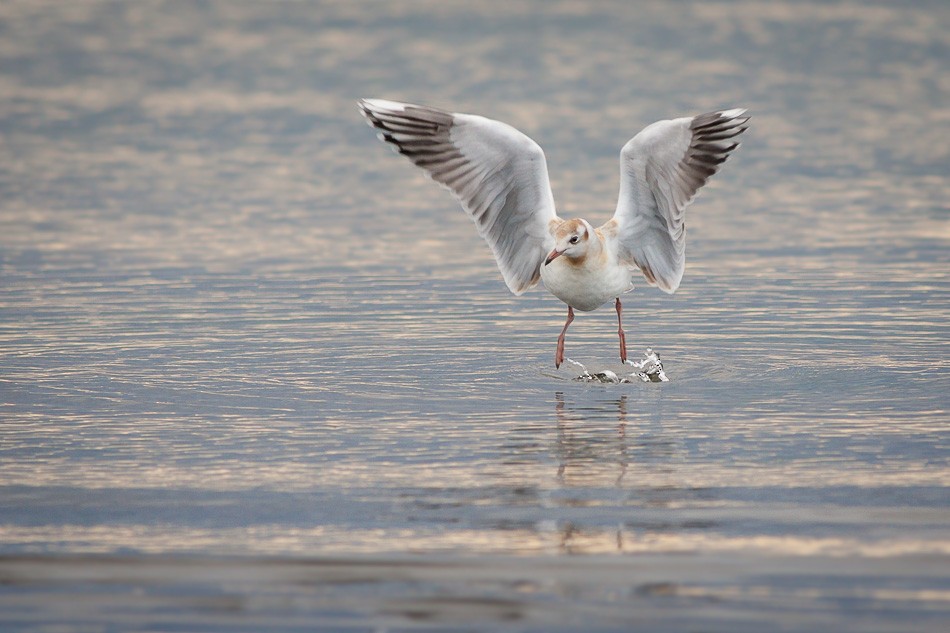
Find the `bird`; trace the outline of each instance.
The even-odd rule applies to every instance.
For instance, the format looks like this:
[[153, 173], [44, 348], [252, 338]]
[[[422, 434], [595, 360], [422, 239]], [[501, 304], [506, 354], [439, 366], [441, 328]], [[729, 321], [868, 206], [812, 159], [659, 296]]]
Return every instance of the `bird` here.
[[633, 289], [633, 277], [639, 269], [648, 284], [672, 295], [679, 287], [685, 270], [686, 210], [700, 189], [740, 145], [736, 138], [748, 128], [747, 109], [736, 108], [654, 122], [638, 132], [620, 151], [620, 189], [615, 213], [607, 222], [596, 228], [583, 218], [562, 219], [557, 215], [544, 152], [534, 140], [510, 125], [485, 117], [385, 99], [363, 98], [356, 103], [369, 124], [378, 130], [378, 136], [455, 196], [491, 249], [506, 285], [517, 296], [543, 281], [544, 287], [568, 306], [567, 318], [556, 343], [555, 368], [563, 364], [566, 334], [576, 311], [590, 312], [613, 300], [617, 316], [621, 363], [628, 362], [620, 296]]

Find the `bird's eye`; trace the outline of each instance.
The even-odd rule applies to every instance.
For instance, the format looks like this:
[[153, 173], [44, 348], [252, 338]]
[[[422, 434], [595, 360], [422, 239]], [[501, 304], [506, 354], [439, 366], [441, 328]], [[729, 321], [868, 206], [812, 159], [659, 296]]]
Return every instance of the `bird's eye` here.
[[577, 244], [579, 240], [579, 237], [575, 235], [576, 236], [572, 236], [569, 241], [570, 244]]

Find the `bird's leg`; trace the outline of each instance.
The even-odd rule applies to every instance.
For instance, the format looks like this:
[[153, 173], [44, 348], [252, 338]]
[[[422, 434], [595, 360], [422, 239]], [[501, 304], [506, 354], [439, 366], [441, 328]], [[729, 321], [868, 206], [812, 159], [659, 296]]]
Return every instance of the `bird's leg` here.
[[622, 325], [621, 317], [622, 309], [621, 301], [618, 296], [615, 306], [618, 318], [618, 331], [620, 343], [620, 354], [621, 360], [624, 364], [627, 359], [625, 335]]
[[565, 337], [568, 327], [572, 322], [574, 318], [573, 308], [569, 305], [568, 309], [568, 313], [566, 322], [558, 338], [555, 363], [557, 369], [564, 360], [564, 353]]

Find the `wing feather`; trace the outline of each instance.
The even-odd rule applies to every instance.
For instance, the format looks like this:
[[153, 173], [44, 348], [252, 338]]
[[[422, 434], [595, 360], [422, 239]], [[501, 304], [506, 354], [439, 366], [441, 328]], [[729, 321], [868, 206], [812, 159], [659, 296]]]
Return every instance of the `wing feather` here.
[[640, 132], [623, 147], [620, 158], [621, 184], [617, 209], [611, 221], [600, 228], [614, 243], [619, 256], [630, 265], [639, 267], [650, 284], [672, 294], [678, 288], [685, 268], [686, 209], [701, 188], [740, 144], [733, 139], [746, 130], [749, 118], [743, 109], [732, 109], [654, 123]]
[[380, 137], [454, 194], [492, 250], [509, 290], [518, 295], [537, 284], [540, 278], [540, 266], [555, 243], [550, 231], [551, 221], [557, 219], [543, 151], [533, 140], [507, 124], [479, 116], [448, 112], [429, 107], [377, 99], [363, 99], [358, 102], [361, 111], [372, 126], [380, 129]]

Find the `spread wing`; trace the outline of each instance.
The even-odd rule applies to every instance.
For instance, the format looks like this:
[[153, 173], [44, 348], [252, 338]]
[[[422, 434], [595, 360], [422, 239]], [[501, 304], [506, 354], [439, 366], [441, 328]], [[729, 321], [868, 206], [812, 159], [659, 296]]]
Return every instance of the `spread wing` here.
[[735, 109], [657, 122], [645, 128], [623, 147], [620, 158], [621, 183], [618, 204], [614, 217], [601, 228], [609, 238], [614, 240], [618, 255], [629, 264], [638, 266], [650, 283], [671, 294], [679, 287], [685, 267], [685, 211], [699, 190], [740, 144], [733, 139], [746, 130], [749, 118], [743, 109]]
[[533, 140], [509, 125], [479, 116], [448, 112], [429, 107], [376, 99], [359, 100], [359, 107], [372, 126], [381, 130], [380, 136], [455, 195], [490, 247], [509, 289], [517, 295], [536, 285], [540, 277], [539, 269], [546, 255], [555, 245], [549, 226], [557, 219], [543, 151]]

